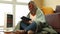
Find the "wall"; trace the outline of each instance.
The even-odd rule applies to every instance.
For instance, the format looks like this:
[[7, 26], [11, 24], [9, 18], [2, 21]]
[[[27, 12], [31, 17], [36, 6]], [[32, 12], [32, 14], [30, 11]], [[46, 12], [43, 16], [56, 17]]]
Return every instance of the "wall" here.
[[56, 5], [60, 5], [60, 0], [44, 0], [44, 6], [48, 6], [53, 8], [55, 10], [56, 9]]
[[44, 0], [33, 0], [40, 9], [43, 5]]

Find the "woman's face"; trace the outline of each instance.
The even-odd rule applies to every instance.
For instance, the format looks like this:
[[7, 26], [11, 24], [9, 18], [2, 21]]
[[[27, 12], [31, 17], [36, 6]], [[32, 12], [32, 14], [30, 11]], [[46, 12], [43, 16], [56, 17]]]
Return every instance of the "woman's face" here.
[[34, 14], [36, 11], [36, 6], [32, 3], [30, 3], [29, 6], [30, 13]]
[[31, 2], [29, 5], [29, 10], [32, 11], [34, 10], [34, 6]]

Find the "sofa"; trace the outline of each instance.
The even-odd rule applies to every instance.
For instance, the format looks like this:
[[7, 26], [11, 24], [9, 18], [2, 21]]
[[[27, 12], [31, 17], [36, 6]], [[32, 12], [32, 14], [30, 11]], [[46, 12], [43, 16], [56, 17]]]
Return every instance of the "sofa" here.
[[53, 13], [55, 14], [45, 15], [46, 19], [46, 20], [51, 27], [52, 25], [53, 30], [54, 28], [59, 34], [60, 32], [60, 13]]
[[[57, 13], [55, 12], [54, 14], [54, 10], [50, 7], [42, 7], [42, 9], [41, 9], [45, 15], [46, 20], [49, 25], [53, 27], [52, 28], [58, 32], [58, 34], [60, 34], [60, 13], [59, 12]], [[16, 34], [18, 32], [17, 30]]]
[[57, 5], [55, 10], [53, 14], [45, 15], [47, 21], [49, 25], [51, 25], [58, 33], [59, 34], [60, 34], [60, 5]]

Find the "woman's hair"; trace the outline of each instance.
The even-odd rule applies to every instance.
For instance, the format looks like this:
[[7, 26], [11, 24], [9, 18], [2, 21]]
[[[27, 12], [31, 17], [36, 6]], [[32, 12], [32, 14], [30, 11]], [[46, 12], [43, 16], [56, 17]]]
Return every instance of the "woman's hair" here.
[[35, 4], [34, 1], [30, 1], [28, 4], [29, 6], [30, 3]]
[[34, 1], [31, 1], [27, 4], [30, 5], [30, 3], [34, 5], [37, 10], [37, 7]]

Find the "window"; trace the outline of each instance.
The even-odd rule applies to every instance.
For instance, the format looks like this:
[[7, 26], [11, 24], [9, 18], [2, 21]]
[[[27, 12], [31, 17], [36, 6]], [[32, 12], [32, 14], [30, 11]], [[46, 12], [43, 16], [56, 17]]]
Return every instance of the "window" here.
[[16, 16], [16, 21], [15, 19], [16, 23], [16, 24], [22, 19], [19, 19], [23, 16], [27, 16], [27, 15], [29, 12], [28, 5], [16, 5], [16, 14], [15, 12]]
[[4, 21], [5, 13], [8, 13], [13, 14], [12, 11], [12, 4], [6, 4], [0, 3], [0, 24], [1, 22], [0, 26], [4, 26]]
[[27, 3], [31, 0], [17, 0], [17, 2], [20, 2]]
[[[5, 20], [4, 16], [5, 18], [5, 13], [12, 14], [13, 14], [13, 20], [16, 22], [12, 22], [16, 24], [15, 25], [22, 19], [19, 19], [23, 16], [27, 16], [27, 15], [29, 12], [28, 5], [27, 5], [30, 0], [0, 0], [0, 24], [1, 28], [0, 26], [1, 29], [4, 28], [4, 20], [5, 22], [4, 18]], [[8, 3], [8, 1], [9, 1], [9, 2]], [[16, 3], [15, 4], [15, 2], [16, 2]], [[3, 26], [3, 27], [2, 28], [2, 26]]]
[[1, 1], [13, 1], [11, 0], [0, 0]]

